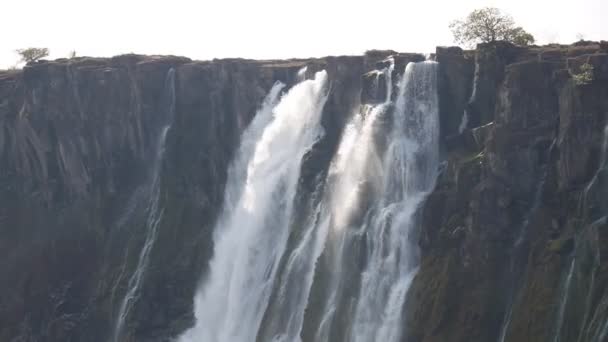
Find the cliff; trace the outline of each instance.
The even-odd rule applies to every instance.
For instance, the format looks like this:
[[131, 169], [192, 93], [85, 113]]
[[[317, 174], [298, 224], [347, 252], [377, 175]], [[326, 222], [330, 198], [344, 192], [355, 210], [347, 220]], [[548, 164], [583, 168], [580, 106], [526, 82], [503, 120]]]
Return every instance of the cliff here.
[[[435, 190], [429, 197], [424, 208], [420, 239], [423, 255], [420, 270], [409, 293], [407, 333], [403, 341], [603, 341], [606, 336], [608, 294], [606, 284], [606, 199], [608, 195], [605, 179], [606, 127], [608, 116], [608, 46], [589, 43], [577, 46], [556, 46], [537, 48], [522, 48], [500, 43], [479, 46], [473, 56], [456, 49], [439, 49], [436, 56], [443, 70], [444, 89], [441, 98], [444, 117], [459, 116], [465, 108], [469, 116], [468, 128], [458, 135], [455, 120], [445, 120], [447, 137], [445, 162]], [[572, 79], [584, 62], [593, 65], [594, 77], [591, 83], [577, 85]], [[469, 71], [474, 69], [473, 83]]]
[[[125, 315], [124, 341], [167, 341], [193, 324], [192, 299], [213, 251], [212, 230], [222, 203], [228, 168], [240, 136], [276, 80], [292, 87], [298, 80], [298, 71], [306, 66], [305, 78], [325, 68], [331, 87], [321, 120], [326, 133], [303, 162], [300, 187], [312, 190], [316, 180], [326, 174], [347, 120], [360, 103], [379, 103], [389, 89], [374, 86], [372, 71], [385, 68], [387, 56], [394, 56], [394, 85], [408, 62], [424, 60], [422, 55], [373, 50], [362, 56], [279, 61], [221, 60], [198, 62], [184, 58], [128, 55], [107, 59], [87, 58], [37, 62], [17, 72], [0, 72], [0, 275], [0, 341], [108, 341], [122, 312], [121, 302], [135, 282], [139, 287]], [[562, 341], [601, 341], [608, 320], [607, 265], [605, 258], [607, 199], [604, 128], [608, 122], [608, 45], [593, 43], [575, 46], [521, 47], [500, 43], [479, 46], [474, 52], [454, 48], [438, 48], [442, 166], [437, 185], [421, 209], [422, 223], [417, 234], [422, 253], [419, 271], [408, 294], [404, 341], [552, 341], [559, 335]], [[578, 86], [572, 79], [584, 62], [594, 66], [591, 83]], [[143, 274], [136, 273], [144, 250], [148, 266]], [[152, 206], [162, 207], [161, 215], [150, 217]], [[155, 240], [147, 240], [153, 226]], [[469, 118], [462, 126], [463, 112]]]

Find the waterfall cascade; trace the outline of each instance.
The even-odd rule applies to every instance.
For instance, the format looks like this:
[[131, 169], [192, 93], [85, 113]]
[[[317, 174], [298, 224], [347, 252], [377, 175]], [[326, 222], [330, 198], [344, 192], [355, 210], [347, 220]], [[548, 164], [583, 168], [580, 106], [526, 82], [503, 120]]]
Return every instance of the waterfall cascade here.
[[[226, 203], [217, 225], [214, 239], [215, 249], [208, 276], [195, 300], [196, 325], [181, 337], [183, 341], [254, 341], [267, 306], [277, 272], [277, 268], [286, 246], [302, 159], [323, 133], [320, 120], [327, 93], [327, 73], [318, 71], [314, 80], [305, 80], [296, 85], [277, 103], [276, 98], [278, 91], [272, 91], [257, 116], [262, 115], [262, 122], [254, 121], [245, 134], [247, 138], [241, 144], [237, 162], [232, 166], [227, 185], [234, 199]], [[269, 113], [273, 113], [271, 119], [265, 119]]]
[[433, 189], [438, 165], [438, 133], [437, 64], [433, 62], [409, 63], [401, 78], [396, 95], [392, 91], [393, 63], [383, 70], [387, 84], [387, 94], [383, 103], [374, 106], [363, 105], [347, 125], [324, 181], [318, 187], [318, 200], [312, 203], [303, 222], [296, 222], [294, 202], [298, 196], [298, 183], [303, 159], [322, 136], [321, 116], [328, 89], [326, 72], [318, 72], [313, 80], [302, 80], [279, 99], [281, 85], [275, 85], [242, 138], [239, 149], [229, 171], [225, 203], [215, 229], [215, 246], [209, 272], [203, 280], [195, 299], [196, 325], [181, 336], [180, 341], [244, 342], [249, 341], [399, 341], [403, 324], [402, 310], [409, 285], [417, 271], [418, 253], [413, 232], [419, 207], [426, 195]]

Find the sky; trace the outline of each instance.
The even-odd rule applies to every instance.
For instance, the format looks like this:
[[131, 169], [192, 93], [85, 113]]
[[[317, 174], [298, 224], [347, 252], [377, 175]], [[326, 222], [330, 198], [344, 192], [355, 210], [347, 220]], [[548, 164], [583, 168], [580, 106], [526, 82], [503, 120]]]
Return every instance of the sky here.
[[3, 14], [0, 23], [0, 69], [17, 63], [16, 49], [28, 47], [46, 47], [50, 49], [50, 59], [67, 57], [72, 50], [79, 56], [110, 56], [126, 53], [177, 55], [203, 60], [216, 58], [239, 57], [259, 59], [361, 54], [369, 49], [391, 49], [401, 52], [433, 52], [438, 45], [454, 45], [448, 25], [452, 20], [464, 17], [472, 10], [487, 6], [497, 7], [512, 16], [518, 24], [533, 34], [539, 43], [571, 43], [580, 35], [589, 40], [608, 40], [608, 0], [416, 0], [197, 0], [0, 0], [0, 10]]

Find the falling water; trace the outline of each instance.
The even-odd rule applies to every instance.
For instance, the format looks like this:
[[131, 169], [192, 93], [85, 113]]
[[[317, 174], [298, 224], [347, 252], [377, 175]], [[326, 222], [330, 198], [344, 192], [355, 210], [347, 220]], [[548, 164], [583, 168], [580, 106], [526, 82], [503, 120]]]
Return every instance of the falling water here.
[[[320, 114], [326, 100], [327, 78], [325, 72], [317, 73], [314, 80], [304, 80], [289, 91], [277, 104], [276, 99], [279, 90], [272, 92], [244, 134], [239, 151], [230, 168], [224, 207], [215, 229], [215, 248], [209, 272], [195, 298], [196, 325], [180, 337], [182, 342], [263, 341], [286, 342], [301, 341], [305, 330], [307, 341], [399, 341], [403, 321], [402, 310], [408, 288], [417, 270], [418, 252], [412, 233], [418, 208], [434, 185], [438, 163], [438, 103], [436, 87], [437, 64], [433, 62], [409, 63], [400, 82], [394, 105], [391, 101], [393, 64], [383, 70], [388, 89], [384, 103], [376, 105], [363, 105], [346, 126], [338, 149], [330, 164], [326, 181], [317, 184], [317, 198], [308, 209], [304, 219], [295, 220], [294, 202], [302, 159], [321, 135]], [[358, 255], [366, 262], [354, 267]]]
[[[363, 111], [355, 116], [353, 122], [349, 123], [345, 129], [345, 139], [337, 153], [338, 158], [330, 166], [329, 177], [338, 180], [329, 186], [327, 193], [322, 202], [316, 206], [305, 225], [302, 236], [291, 252], [287, 250], [287, 262], [279, 282], [276, 298], [270, 305], [266, 314], [266, 324], [258, 337], [258, 341], [282, 341], [286, 342], [299, 341], [306, 309], [314, 278], [317, 261], [327, 244], [327, 236], [333, 221], [339, 221], [345, 217], [337, 217], [336, 212], [331, 210], [330, 197], [335, 198], [335, 203], [342, 200], [344, 205], [353, 205], [353, 196], [348, 196], [352, 190], [352, 186], [368, 178], [374, 172], [369, 155], [369, 149], [373, 144], [370, 140], [372, 126], [374, 119], [387, 105], [391, 96], [390, 89], [392, 82], [390, 78], [393, 68], [393, 63], [382, 71], [387, 75], [386, 79], [388, 92], [384, 104], [377, 106], [363, 106]], [[370, 117], [364, 124], [364, 116]], [[361, 139], [356, 137], [368, 137]]]
[[366, 240], [367, 266], [362, 275], [362, 281], [354, 316], [353, 326], [351, 332], [351, 341], [399, 341], [402, 323], [402, 309], [407, 291], [417, 269], [418, 259], [417, 247], [411, 233], [415, 222], [415, 214], [422, 201], [434, 186], [438, 164], [438, 137], [439, 133], [437, 92], [436, 88], [437, 64], [433, 62], [409, 63], [399, 86], [400, 91], [395, 105], [392, 131], [389, 137], [389, 144], [382, 163], [383, 169], [383, 190], [370, 212], [370, 219], [363, 224]]
[[587, 201], [586, 197], [587, 198], [591, 190], [596, 183], [599, 175], [606, 165], [605, 165], [608, 158], [608, 125], [605, 125], [603, 132], [603, 140], [601, 149], [599, 159], [598, 167], [593, 177], [586, 187], [583, 194], [584, 198], [583, 203], [584, 205]]
[[[255, 341], [263, 315], [267, 307], [278, 265], [286, 245], [302, 159], [324, 132], [320, 123], [322, 109], [326, 101], [327, 83], [327, 74], [323, 71], [316, 73], [314, 80], [303, 81], [292, 88], [272, 110], [273, 118], [266, 126], [256, 142], [246, 168], [244, 186], [232, 208], [224, 208], [216, 228], [214, 253], [208, 277], [197, 294], [195, 300], [196, 325], [181, 337], [181, 341], [204, 341], [225, 342]], [[243, 180], [231, 178], [240, 172], [229, 175], [228, 184], [240, 184]]]
[[[346, 126], [343, 135], [340, 145], [329, 169], [329, 180], [324, 217], [322, 224], [326, 226], [326, 242], [323, 262], [327, 264], [330, 270], [329, 274], [324, 274], [327, 284], [324, 290], [323, 307], [319, 309], [323, 314], [313, 340], [319, 342], [330, 341], [331, 330], [335, 324], [341, 302], [345, 277], [343, 273], [349, 268], [344, 265], [344, 257], [357, 235], [358, 227], [353, 226], [357, 220], [357, 214], [365, 211], [364, 197], [367, 189], [379, 187], [380, 177], [382, 173], [382, 166], [375, 144], [375, 135], [380, 118], [385, 115], [389, 107], [392, 95], [392, 75], [394, 64], [391, 59], [391, 64], [376, 75], [376, 81], [380, 78], [381, 73], [385, 75], [387, 93], [383, 103], [376, 105], [363, 105], [360, 110]], [[378, 87], [377, 81], [373, 87]], [[346, 229], [351, 225], [353, 229]]]
[[151, 174], [151, 184], [148, 195], [149, 199], [148, 205], [146, 210], [147, 214], [145, 225], [146, 233], [144, 244], [140, 252], [137, 264], [134, 272], [129, 280], [126, 294], [121, 302], [114, 327], [113, 341], [120, 341], [126, 319], [130, 312], [138, 294], [144, 275], [147, 269], [151, 250], [156, 240], [159, 225], [162, 219], [163, 211], [159, 206], [160, 198], [160, 177], [162, 165], [162, 161], [165, 149], [165, 140], [172, 123], [175, 110], [175, 74], [174, 69], [170, 69], [167, 76], [166, 83], [166, 89], [168, 89], [168, 118], [161, 130], [157, 143], [157, 149]]
[[[407, 291], [417, 269], [418, 251], [412, 236], [416, 211], [428, 192], [433, 189], [438, 163], [438, 103], [436, 87], [437, 64], [432, 62], [409, 63], [400, 83], [395, 104], [391, 111], [391, 93], [379, 106], [365, 107], [346, 127], [338, 151], [330, 168], [327, 203], [329, 228], [325, 250], [321, 262], [326, 265], [327, 272], [319, 277], [324, 279], [325, 288], [321, 291], [323, 298], [316, 300], [322, 304], [315, 333], [308, 337], [309, 341], [398, 341], [402, 333], [401, 328], [403, 324], [402, 311]], [[392, 121], [392, 129], [387, 133], [386, 120]], [[366, 260], [362, 269], [354, 260]], [[392, 69], [385, 70], [389, 82]]]
[[[479, 63], [475, 63], [475, 69], [473, 83], [472, 92], [469, 98], [468, 103], [469, 104], [473, 103], [476, 99], [477, 95], [477, 91], [479, 79]], [[466, 108], [464, 109], [460, 124], [458, 129], [459, 133], [463, 133], [467, 129], [469, 125], [469, 114]]]
[[463, 133], [466, 129], [468, 126], [468, 119], [469, 121], [468, 113], [465, 109], [463, 112], [463, 117], [462, 115], [461, 121], [459, 125], [459, 133]]
[[607, 157], [608, 151], [608, 125], [606, 125], [604, 129], [603, 136], [603, 142], [601, 151], [599, 167], [601, 168], [605, 167], [605, 166], [608, 156]]
[[297, 74], [297, 78], [298, 82], [304, 81], [306, 78], [307, 66], [305, 66], [299, 70]]

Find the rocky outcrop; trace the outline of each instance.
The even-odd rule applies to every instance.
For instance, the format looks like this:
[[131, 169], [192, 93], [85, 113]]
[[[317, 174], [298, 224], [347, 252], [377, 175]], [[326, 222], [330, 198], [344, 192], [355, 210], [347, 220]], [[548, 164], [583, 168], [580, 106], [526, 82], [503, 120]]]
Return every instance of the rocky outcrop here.
[[436, 60], [439, 64], [440, 70], [439, 90], [441, 134], [444, 136], [453, 136], [459, 133], [459, 129], [465, 114], [466, 106], [471, 96], [473, 84], [474, 57], [471, 51], [464, 51], [458, 47], [438, 47], [436, 53]]
[[[605, 128], [608, 121], [608, 85], [605, 76], [608, 60], [605, 47], [595, 43], [582, 46], [560, 46], [524, 48], [498, 43], [479, 46], [475, 53], [475, 79], [471, 100], [465, 105], [470, 116], [469, 128], [459, 136], [446, 138], [446, 161], [436, 187], [423, 209], [423, 224], [420, 238], [423, 254], [420, 270], [408, 295], [408, 317], [405, 341], [604, 341], [608, 318], [605, 267], [603, 251], [607, 212], [604, 204], [608, 191], [603, 182], [598, 180], [605, 171]], [[457, 76], [464, 63], [461, 53], [457, 50], [456, 57], [443, 66], [444, 77], [454, 84], [466, 84], [466, 76]], [[594, 65], [593, 82], [579, 86], [571, 79], [583, 62]], [[452, 104], [442, 107], [442, 118], [450, 115], [445, 110], [460, 109], [463, 103], [461, 93], [444, 91], [442, 102]], [[447, 53], [442, 49], [438, 49], [437, 58]]]

